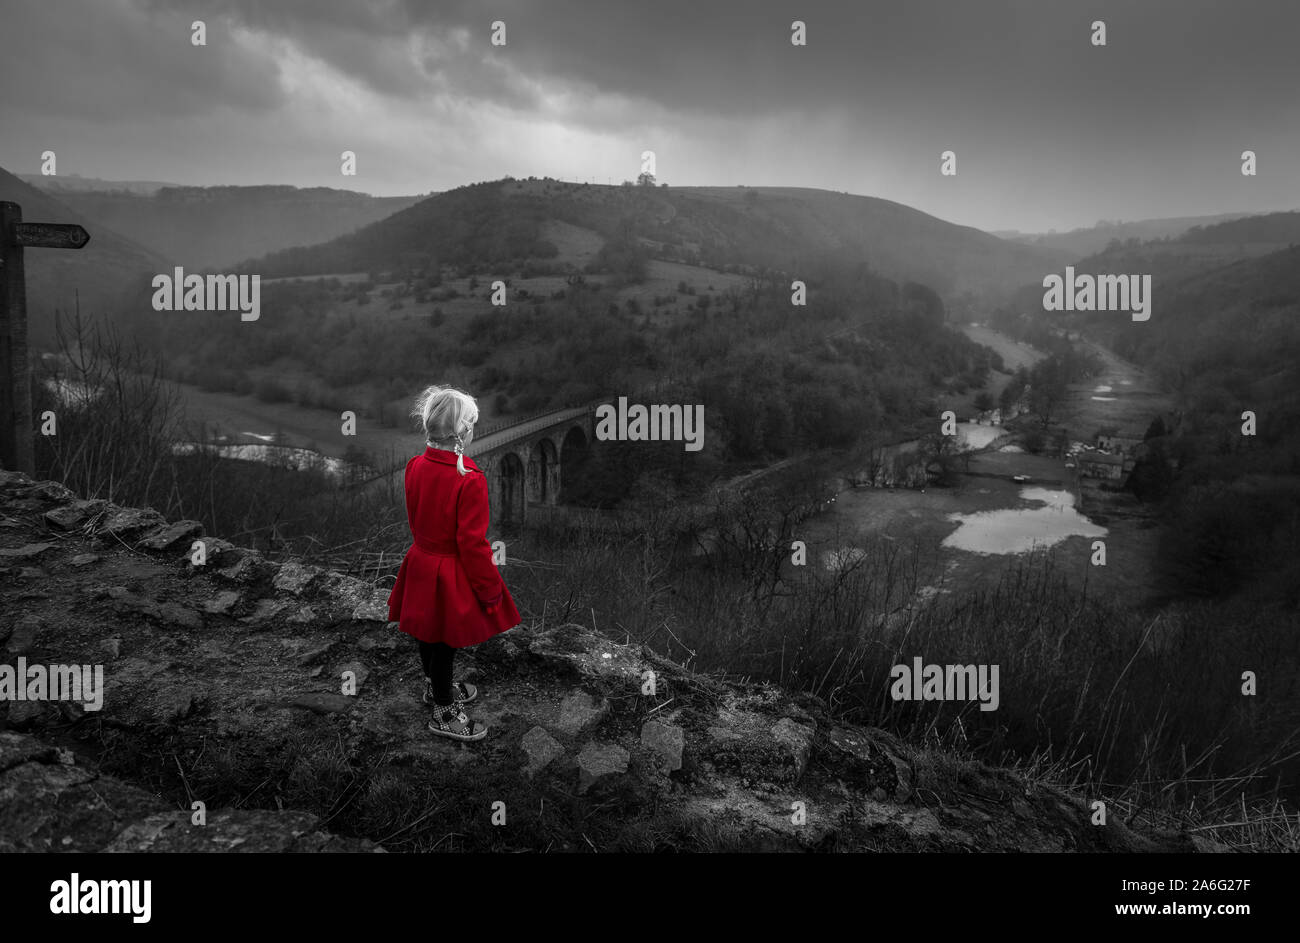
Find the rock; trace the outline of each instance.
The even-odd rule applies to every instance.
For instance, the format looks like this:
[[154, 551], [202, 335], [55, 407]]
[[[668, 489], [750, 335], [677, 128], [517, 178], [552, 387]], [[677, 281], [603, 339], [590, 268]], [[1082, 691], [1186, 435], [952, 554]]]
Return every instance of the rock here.
[[354, 621], [369, 621], [387, 623], [389, 611], [387, 601], [387, 594], [376, 593], [372, 598], [356, 606], [351, 616]]
[[337, 713], [343, 713], [350, 709], [355, 702], [355, 698], [344, 695], [330, 692], [312, 692], [306, 694], [298, 695], [289, 701], [289, 706], [308, 709], [318, 714]]
[[6, 650], [14, 655], [25, 655], [32, 650], [40, 634], [43, 624], [41, 620], [35, 615], [26, 615], [17, 621], [6, 643]]
[[317, 661], [330, 652], [338, 643], [338, 639], [325, 639], [317, 642], [297, 655], [295, 661], [300, 666], [306, 667]]
[[374, 592], [374, 586], [369, 582], [331, 570], [322, 575], [319, 594], [338, 603], [340, 607], [351, 610], [370, 599]]
[[32, 560], [56, 546], [56, 544], [49, 542], [29, 544], [19, 548], [0, 549], [0, 561], [21, 561]]
[[854, 782], [869, 789], [881, 789], [900, 803], [909, 797], [912, 786], [912, 773], [910, 765], [900, 755], [903, 751], [901, 743], [885, 731], [870, 727], [839, 727], [831, 729], [827, 737], [829, 747], [825, 758]]
[[247, 551], [234, 565], [217, 570], [217, 575], [231, 582], [246, 583], [256, 582], [270, 573], [272, 566], [254, 551]]
[[189, 541], [203, 534], [203, 528], [201, 523], [193, 520], [184, 520], [178, 522], [161, 526], [152, 530], [136, 543], [138, 548], [155, 551], [166, 551], [182, 541]]
[[[224, 568], [228, 569], [236, 566], [245, 556], [257, 554], [257, 552], [246, 548], [237, 547], [229, 542], [217, 537], [207, 536], [199, 538], [204, 545], [205, 559], [204, 566], [217, 570]], [[189, 555], [187, 547], [187, 560]]]
[[98, 561], [101, 555], [94, 553], [82, 553], [74, 556], [68, 561], [70, 565], [76, 567], [82, 567]]
[[167, 523], [164, 517], [153, 508], [116, 508], [109, 511], [96, 530], [99, 535], [113, 537], [123, 540], [136, 537]]
[[276, 589], [284, 591], [296, 596], [305, 592], [308, 588], [323, 572], [320, 568], [303, 564], [296, 561], [289, 561], [281, 565], [273, 581], [273, 585]]
[[1191, 842], [1196, 852], [1201, 853], [1229, 853], [1233, 851], [1231, 846], [1221, 843], [1202, 835], [1193, 833], [1191, 836]]
[[815, 729], [788, 718], [782, 718], [771, 729], [771, 735], [776, 742], [786, 747], [792, 760], [794, 769], [793, 779], [798, 781], [806, 768], [811, 752]]
[[31, 486], [32, 482], [31, 477], [22, 472], [0, 468], [0, 491], [8, 495]]
[[240, 619], [240, 622], [251, 625], [260, 625], [272, 620], [289, 607], [288, 602], [281, 600], [264, 598], [258, 600], [254, 611], [249, 615]]
[[164, 626], [172, 625], [195, 631], [203, 628], [202, 617], [193, 609], [172, 602], [161, 602], [131, 593], [123, 587], [110, 587], [105, 595], [115, 600], [115, 610], [120, 614], [140, 614]]
[[941, 835], [945, 830], [934, 814], [928, 809], [911, 810], [887, 805], [882, 805], [870, 800], [865, 800], [858, 810], [863, 824], [869, 827], [891, 826], [900, 830], [910, 838], [921, 843], [928, 839]]
[[[526, 645], [531, 660], [545, 664], [557, 671], [581, 678], [599, 679], [603, 684], [640, 686], [643, 672], [651, 666], [642, 655], [638, 646], [617, 643], [590, 629], [573, 623], [518, 634], [518, 641]], [[490, 657], [507, 652], [506, 648], [499, 647], [483, 652]]]
[[71, 530], [82, 525], [87, 520], [108, 506], [106, 501], [95, 499], [75, 500], [68, 504], [50, 510], [45, 513], [44, 518], [49, 525], [65, 531]]
[[377, 639], [371, 636], [363, 636], [356, 642], [357, 648], [363, 651], [370, 651], [374, 649], [379, 648], [390, 650], [394, 650], [399, 646], [399, 641], [397, 637], [386, 637]]
[[27, 763], [38, 763], [49, 764], [57, 761], [57, 750], [30, 736], [0, 730], [0, 774]]
[[544, 729], [539, 726], [534, 726], [521, 738], [520, 745], [528, 760], [524, 771], [530, 778], [539, 772], [556, 759], [564, 754], [564, 747]]
[[766, 709], [776, 693], [766, 686], [757, 693], [732, 693], [717, 710], [717, 722], [707, 728], [707, 738], [700, 748], [700, 758], [712, 763], [717, 769], [734, 773], [746, 780], [768, 783], [793, 783], [802, 776], [810, 754], [815, 728], [786, 717], [773, 721]]
[[302, 606], [294, 611], [291, 615], [287, 616], [285, 621], [294, 624], [305, 624], [317, 621], [318, 617], [316, 610], [309, 606]]
[[316, 816], [297, 811], [209, 810], [206, 826], [191, 826], [190, 811], [174, 811], [159, 797], [96, 770], [92, 763], [79, 762], [67, 751], [46, 746], [33, 736], [0, 730], [0, 852], [201, 851], [207, 852], [258, 851], [318, 852], [380, 850], [366, 840], [343, 838], [321, 831]]
[[61, 483], [50, 480], [35, 483], [26, 496], [37, 498], [48, 503], [57, 503], [61, 504], [77, 500], [77, 495]]
[[642, 726], [640, 738], [642, 745], [663, 758], [665, 771], [670, 772], [681, 770], [682, 760], [685, 743], [685, 735], [682, 728], [655, 720], [649, 720]]
[[355, 661], [351, 661], [343, 664], [337, 668], [335, 673], [340, 679], [340, 684], [343, 681], [342, 676], [344, 672], [350, 671], [354, 674], [356, 690], [358, 693], [370, 674], [370, 669], [359, 662]]
[[25, 580], [39, 580], [49, 577], [49, 572], [39, 567], [21, 567], [18, 572], [19, 578]]
[[173, 690], [164, 694], [157, 699], [155, 715], [164, 723], [177, 723], [189, 717], [193, 711], [195, 698], [192, 692], [188, 690]]
[[194, 631], [202, 629], [203, 625], [202, 617], [193, 609], [173, 603], [161, 603], [159, 607], [160, 619], [164, 624], [179, 626]]
[[7, 719], [10, 726], [18, 730], [25, 730], [31, 727], [43, 713], [47, 702], [22, 700], [9, 702]]
[[318, 829], [319, 819], [313, 814], [297, 811], [229, 809], [210, 813], [204, 826], [191, 826], [190, 811], [167, 811], [158, 813], [131, 824], [112, 840], [104, 850], [110, 852], [195, 853], [277, 853], [382, 852], [381, 848], [366, 840], [332, 835]]
[[601, 699], [598, 703], [587, 691], [577, 690], [565, 698], [560, 705], [556, 725], [559, 730], [570, 736], [576, 736], [584, 730], [599, 723], [608, 714], [609, 708], [607, 701]]
[[122, 639], [119, 637], [110, 637], [100, 641], [99, 647], [108, 657], [115, 658], [120, 656]]
[[217, 593], [203, 604], [204, 611], [218, 615], [228, 615], [240, 601], [241, 595], [238, 591], [230, 590], [224, 590]]
[[615, 744], [593, 742], [586, 743], [577, 757], [579, 777], [578, 793], [585, 794], [607, 777], [622, 775], [627, 772], [630, 755], [625, 749]]

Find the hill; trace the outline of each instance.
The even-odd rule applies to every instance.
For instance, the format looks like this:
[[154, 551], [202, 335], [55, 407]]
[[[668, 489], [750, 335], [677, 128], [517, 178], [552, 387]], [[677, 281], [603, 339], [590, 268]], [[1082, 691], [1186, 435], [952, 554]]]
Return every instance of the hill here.
[[[1164, 300], [1185, 292], [1184, 287], [1227, 266], [1243, 261], [1260, 259], [1286, 251], [1300, 242], [1300, 212], [1282, 212], [1245, 217], [1207, 225], [1194, 225], [1178, 236], [1144, 240], [1131, 239], [1122, 242], [1114, 238], [1103, 248], [1073, 263], [1076, 273], [1101, 274], [1135, 273], [1151, 275], [1153, 295]], [[1013, 308], [1033, 318], [1042, 311], [1043, 290], [1041, 279], [1021, 286], [1015, 294]], [[1268, 292], [1267, 284], [1274, 280], [1268, 262], [1257, 269], [1242, 269], [1234, 276], [1240, 289]], [[1240, 280], [1248, 272], [1264, 277], [1265, 283], [1253, 285]], [[1091, 319], [1099, 325], [1115, 318]], [[1157, 326], [1151, 333], [1159, 334], [1161, 329]]]
[[[288, 401], [325, 410], [361, 409], [367, 419], [395, 427], [403, 423], [411, 393], [437, 376], [482, 396], [485, 418], [524, 413], [663, 384], [686, 402], [708, 402], [720, 446], [710, 460], [746, 462], [789, 455], [795, 449], [844, 446], [865, 425], [907, 439], [936, 415], [935, 394], [964, 395], [998, 365], [992, 353], [946, 327], [947, 308], [937, 293], [920, 282], [896, 282], [876, 272], [856, 246], [863, 232], [832, 213], [816, 235], [819, 194], [774, 192], [751, 199], [728, 191], [689, 193], [645, 187], [585, 187], [553, 181], [499, 181], [457, 188], [322, 245], [283, 250], [237, 268], [262, 277], [262, 318], [254, 326], [226, 316], [178, 317], [137, 304], [122, 321], [163, 354], [170, 378], [211, 391], [253, 394], [269, 405]], [[881, 201], [871, 226], [921, 234], [887, 241], [900, 253], [924, 241], [941, 259], [1005, 257], [1000, 241]], [[801, 317], [792, 317], [791, 277], [772, 271], [780, 263], [809, 285]], [[498, 280], [508, 291], [508, 318], [493, 299]]]
[[123, 181], [81, 176], [76, 174], [64, 175], [16, 174], [22, 181], [34, 187], [57, 195], [72, 192], [97, 191], [106, 192], [126, 192], [144, 195], [155, 193], [164, 187], [176, 186], [176, 184], [158, 181]]
[[78, 297], [84, 313], [115, 312], [128, 296], [137, 294], [152, 274], [170, 269], [170, 263], [163, 256], [105, 225], [101, 220], [82, 211], [0, 169], [0, 200], [20, 204], [25, 221], [81, 224], [91, 235], [90, 242], [80, 250], [33, 249], [24, 253], [30, 335], [33, 346], [52, 343], [54, 309], [71, 312]]
[[328, 240], [384, 218], [413, 204], [419, 197], [374, 197], [363, 193], [322, 187], [254, 186], [181, 187], [165, 185], [150, 192], [124, 189], [58, 189], [59, 199], [84, 216], [121, 233], [190, 270], [220, 268], [284, 248]]
[[[1104, 826], [1092, 824], [1091, 799], [1039, 780], [900, 739], [875, 727], [842, 723], [818, 697], [695, 674], [639, 646], [618, 643], [583, 625], [531, 621], [463, 654], [461, 669], [483, 694], [472, 712], [491, 726], [488, 740], [467, 746], [428, 735], [414, 646], [386, 618], [385, 587], [290, 560], [278, 563], [211, 537], [205, 566], [192, 565], [189, 548], [202, 531], [194, 522], [167, 523], [156, 512], [79, 499], [60, 485], [0, 471], [0, 577], [8, 598], [0, 633], [9, 665], [104, 665], [100, 710], [72, 701], [0, 700], [0, 794], [9, 798], [0, 817], [0, 851], [406, 850], [533, 851], [554, 850], [1189, 851], [1221, 848], [1198, 834], [1126, 825], [1117, 805]], [[483, 811], [487, 801], [505, 802], [511, 827], [497, 828]], [[208, 805], [208, 826], [190, 826], [194, 799]], [[647, 672], [655, 673], [655, 691], [643, 693]], [[339, 693], [350, 677], [355, 693]]]
[[529, 260], [555, 260], [562, 253], [546, 232], [558, 222], [591, 233], [604, 244], [629, 242], [643, 248], [651, 259], [717, 268], [776, 269], [796, 276], [814, 274], [828, 261], [868, 267], [887, 278], [924, 282], [948, 298], [965, 292], [998, 293], [1036, 277], [1068, 257], [1060, 252], [1009, 243], [970, 227], [954, 225], [892, 201], [811, 189], [791, 188], [601, 186], [531, 179], [483, 183], [439, 194], [356, 233], [315, 246], [273, 254], [256, 263], [256, 269], [271, 277], [313, 275], [383, 269], [396, 265], [422, 266], [432, 257], [440, 263], [485, 268]]
[[1025, 233], [1017, 231], [995, 231], [991, 234], [1007, 240], [1033, 246], [1064, 251], [1074, 258], [1082, 258], [1101, 251], [1114, 240], [1125, 242], [1132, 239], [1143, 241], [1178, 237], [1194, 228], [1205, 227], [1253, 215], [1242, 213], [1232, 213], [1209, 216], [1195, 216], [1149, 219], [1126, 222], [1101, 221], [1092, 227], [1079, 228], [1063, 233]]

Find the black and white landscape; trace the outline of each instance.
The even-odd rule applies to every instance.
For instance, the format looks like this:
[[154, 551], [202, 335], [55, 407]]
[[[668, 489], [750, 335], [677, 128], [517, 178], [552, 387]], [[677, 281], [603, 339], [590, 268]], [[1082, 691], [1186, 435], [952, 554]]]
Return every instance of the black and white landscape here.
[[[3, 851], [198, 850], [578, 851], [1297, 851], [1300, 724], [1300, 141], [1295, 4], [1276, 2], [547, 2], [5, 2], [0, 78], [0, 196], [24, 221], [80, 225], [91, 237], [83, 249], [48, 248], [4, 223], [5, 469], [0, 474], [0, 795], [41, 795], [0, 819]], [[387, 621], [386, 598], [411, 539], [402, 490], [405, 462], [426, 448], [411, 400], [433, 382], [475, 395], [481, 416], [468, 454], [488, 476], [493, 548], [524, 622], [457, 659], [491, 735], [472, 745], [429, 737], [414, 643]], [[100, 805], [67, 765], [89, 770], [113, 797]]]

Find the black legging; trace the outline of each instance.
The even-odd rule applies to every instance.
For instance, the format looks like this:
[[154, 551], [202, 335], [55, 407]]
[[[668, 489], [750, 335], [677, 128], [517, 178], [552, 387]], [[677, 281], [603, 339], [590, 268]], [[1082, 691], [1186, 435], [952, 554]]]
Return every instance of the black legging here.
[[452, 669], [456, 649], [442, 642], [427, 643], [419, 640], [419, 653], [424, 672], [430, 681], [435, 702], [441, 706], [448, 706], [453, 702], [452, 685]]

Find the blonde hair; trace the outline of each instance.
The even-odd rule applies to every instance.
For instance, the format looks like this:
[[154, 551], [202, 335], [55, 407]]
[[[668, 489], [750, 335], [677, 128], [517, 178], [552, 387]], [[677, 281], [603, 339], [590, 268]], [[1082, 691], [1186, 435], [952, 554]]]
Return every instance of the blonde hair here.
[[478, 420], [478, 409], [475, 399], [463, 391], [450, 387], [435, 386], [427, 387], [416, 399], [410, 415], [422, 423], [428, 446], [441, 448], [434, 442], [454, 440], [458, 471], [462, 476], [468, 473], [464, 463], [463, 440]]

